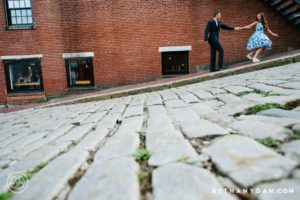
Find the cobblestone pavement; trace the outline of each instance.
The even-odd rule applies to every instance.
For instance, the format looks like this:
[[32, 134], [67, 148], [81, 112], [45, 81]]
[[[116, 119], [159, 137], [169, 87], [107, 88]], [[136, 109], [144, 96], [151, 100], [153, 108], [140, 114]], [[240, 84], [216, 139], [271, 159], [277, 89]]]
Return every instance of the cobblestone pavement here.
[[30, 179], [23, 193], [14, 193], [12, 199], [20, 200], [69, 199], [133, 200], [142, 199], [168, 200], [255, 199], [269, 200], [278, 199], [300, 199], [300, 63], [288, 65], [199, 83], [171, 89], [102, 101], [46, 108], [32, 109], [0, 115], [0, 192], [7, 192], [7, 179], [13, 172], [24, 172]]

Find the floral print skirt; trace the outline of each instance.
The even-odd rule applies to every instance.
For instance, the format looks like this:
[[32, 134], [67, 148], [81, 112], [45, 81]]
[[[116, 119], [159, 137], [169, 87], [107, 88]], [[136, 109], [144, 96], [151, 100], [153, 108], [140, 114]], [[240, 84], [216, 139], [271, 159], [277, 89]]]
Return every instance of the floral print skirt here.
[[252, 51], [250, 50], [255, 50], [263, 47], [268, 50], [272, 48], [272, 41], [263, 33], [257, 33], [257, 32], [253, 34], [249, 39], [246, 49]]

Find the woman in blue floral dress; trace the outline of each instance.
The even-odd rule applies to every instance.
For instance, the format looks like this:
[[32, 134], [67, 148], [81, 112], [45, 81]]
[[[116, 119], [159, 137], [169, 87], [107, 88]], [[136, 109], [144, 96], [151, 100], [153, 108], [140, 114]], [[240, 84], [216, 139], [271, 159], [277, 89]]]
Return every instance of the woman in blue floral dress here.
[[254, 62], [258, 62], [260, 61], [257, 57], [266, 49], [268, 50], [272, 48], [272, 42], [264, 32], [266, 31], [275, 37], [278, 37], [278, 34], [273, 33], [270, 29], [264, 15], [264, 13], [258, 13], [256, 21], [247, 26], [239, 28], [242, 29], [249, 29], [253, 27], [253, 26], [257, 26], [255, 31], [249, 39], [249, 41], [247, 45], [247, 50], [252, 51], [247, 55], [247, 59], [248, 58]]

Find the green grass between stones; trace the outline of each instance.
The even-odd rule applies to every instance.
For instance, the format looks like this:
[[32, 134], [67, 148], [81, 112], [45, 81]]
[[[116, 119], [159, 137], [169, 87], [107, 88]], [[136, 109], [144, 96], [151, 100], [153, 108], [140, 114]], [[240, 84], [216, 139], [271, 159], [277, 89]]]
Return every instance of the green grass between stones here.
[[259, 94], [263, 94], [264, 92], [262, 90], [255, 88], [253, 89], [254, 93]]
[[262, 95], [263, 97], [276, 96], [281, 96], [281, 94], [273, 92], [265, 92], [259, 89], [255, 88], [254, 87], [253, 91], [247, 91], [241, 92], [237, 94], [236, 95], [240, 97], [244, 96], [251, 93], [254, 93]]
[[8, 192], [4, 192], [0, 194], [0, 200], [9, 200], [13, 197], [13, 193], [10, 191], [6, 191]]
[[252, 107], [247, 110], [247, 114], [255, 114], [262, 111], [275, 108], [280, 108], [280, 105], [279, 104], [271, 103], [266, 103], [268, 104], [259, 105]]
[[278, 142], [272, 138], [270, 137], [265, 137], [267, 138], [257, 139], [256, 139], [257, 141], [266, 146], [271, 147], [278, 147]]
[[[43, 162], [37, 165], [31, 170], [26, 172], [25, 175], [24, 175], [17, 179], [11, 187], [10, 189], [13, 190], [17, 190], [18, 188], [16, 187], [20, 187], [24, 185], [28, 180], [32, 178], [32, 176], [46, 166], [47, 166], [48, 163], [47, 162]], [[0, 200], [10, 200], [13, 196], [13, 192], [9, 191], [5, 191], [7, 192], [0, 193]]]
[[283, 96], [281, 94], [273, 92], [267, 92], [263, 94], [263, 97], [274, 96]]
[[[134, 156], [136, 160], [139, 164], [140, 165], [140, 169], [137, 174], [138, 179], [140, 184], [141, 196], [142, 196], [141, 199], [146, 199], [146, 195], [148, 192], [152, 190], [152, 183], [151, 178], [152, 180], [151, 174], [154, 168], [148, 165], [148, 159], [149, 159], [151, 155], [149, 151], [146, 149], [144, 143], [142, 143], [142, 145], [136, 151]], [[144, 139], [141, 140], [144, 141]]]
[[300, 140], [300, 131], [296, 132], [295, 132], [292, 137], [292, 139]]
[[245, 92], [241, 92], [237, 94], [236, 95], [240, 97], [244, 96], [250, 93], [253, 93], [249, 91], [243, 91]]
[[41, 163], [36, 166], [31, 170], [26, 173], [27, 178], [29, 179], [36, 173], [42, 169], [46, 166], [47, 166], [48, 163], [47, 162], [43, 162]]
[[142, 181], [146, 179], [150, 176], [150, 171], [144, 170], [140, 170], [138, 173], [138, 178], [141, 182]]
[[135, 154], [135, 159], [138, 161], [144, 161], [149, 159], [150, 157], [150, 152], [145, 148], [141, 148], [137, 149], [137, 150]]

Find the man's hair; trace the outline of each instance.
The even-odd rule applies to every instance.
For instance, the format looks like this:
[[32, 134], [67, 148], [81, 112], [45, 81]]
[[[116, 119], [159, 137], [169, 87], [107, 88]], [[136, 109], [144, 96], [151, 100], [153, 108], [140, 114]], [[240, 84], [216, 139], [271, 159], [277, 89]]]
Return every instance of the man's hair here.
[[216, 17], [220, 12], [219, 11], [215, 11], [214, 13], [214, 17]]

